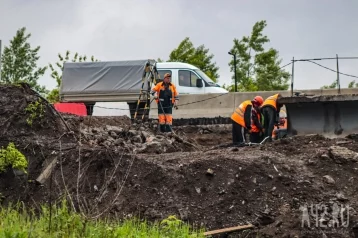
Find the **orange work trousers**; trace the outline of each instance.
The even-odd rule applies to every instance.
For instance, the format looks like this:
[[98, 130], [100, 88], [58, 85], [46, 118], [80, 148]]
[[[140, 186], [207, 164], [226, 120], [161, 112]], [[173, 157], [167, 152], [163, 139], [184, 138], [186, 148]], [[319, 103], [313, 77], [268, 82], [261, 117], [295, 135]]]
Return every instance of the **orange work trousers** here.
[[172, 115], [172, 106], [170, 105], [166, 105], [162, 103], [162, 107], [159, 102], [158, 107], [158, 116], [160, 128], [161, 133], [162, 132], [171, 132], [172, 120], [173, 120]]

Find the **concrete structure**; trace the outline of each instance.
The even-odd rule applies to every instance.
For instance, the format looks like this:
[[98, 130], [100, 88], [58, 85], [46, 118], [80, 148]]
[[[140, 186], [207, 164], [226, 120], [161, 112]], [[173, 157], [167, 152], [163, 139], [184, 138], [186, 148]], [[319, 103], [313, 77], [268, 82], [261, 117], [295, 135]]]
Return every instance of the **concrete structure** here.
[[288, 118], [288, 131], [289, 135], [318, 134], [335, 137], [340, 136], [345, 136], [354, 133], [358, 133], [358, 94], [348, 94], [344, 95], [322, 95], [316, 96], [286, 97], [278, 100], [285, 105]]
[[[244, 101], [252, 99], [255, 95], [261, 95], [264, 99], [279, 92], [283, 97], [291, 97], [291, 91], [264, 91], [262, 92], [242, 92], [222, 94], [189, 95], [180, 95], [178, 110], [173, 109], [173, 118], [176, 119], [203, 118], [230, 117], [237, 106]], [[337, 95], [337, 89], [329, 89], [327, 90], [296, 90], [296, 92], [307, 95]], [[157, 110], [158, 106], [154, 100], [151, 105], [151, 109], [149, 113], [149, 119], [157, 119]], [[358, 88], [354, 88], [352, 89], [341, 89], [341, 95], [350, 94], [358, 94]]]

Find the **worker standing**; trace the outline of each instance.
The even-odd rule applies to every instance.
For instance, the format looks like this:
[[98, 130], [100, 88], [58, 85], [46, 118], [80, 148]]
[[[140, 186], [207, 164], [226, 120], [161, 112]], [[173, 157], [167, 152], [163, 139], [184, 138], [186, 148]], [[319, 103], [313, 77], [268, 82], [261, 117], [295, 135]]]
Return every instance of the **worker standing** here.
[[283, 105], [278, 103], [278, 99], [282, 98], [281, 94], [275, 94], [275, 95], [268, 97], [263, 103], [261, 107], [261, 109], [264, 119], [264, 125], [263, 125], [265, 133], [264, 134], [265, 137], [269, 137], [268, 141], [272, 141], [272, 135], [274, 127], [277, 122], [279, 117], [279, 113], [282, 106]]
[[154, 97], [157, 103], [158, 107], [158, 116], [160, 127], [160, 132], [171, 132], [172, 120], [172, 107], [177, 105], [179, 99], [177, 91], [175, 85], [171, 81], [171, 75], [168, 73], [166, 73], [162, 82], [160, 82], [152, 88], [151, 93]]
[[250, 142], [255, 143], [259, 143], [261, 142], [264, 130], [264, 129], [261, 123], [261, 112], [260, 107], [263, 103], [264, 101], [262, 97], [261, 96], [257, 96], [250, 102], [252, 102], [251, 117], [251, 130], [249, 131], [250, 135]]
[[252, 101], [248, 100], [245, 101], [240, 104], [235, 110], [231, 117], [232, 123], [232, 134], [233, 144], [237, 144], [244, 143], [246, 142], [245, 137], [247, 136], [245, 136], [247, 132], [251, 132], [252, 128], [251, 126], [252, 118], [252, 111], [253, 101], [256, 106], [256, 104], [260, 104], [261, 105], [263, 100], [261, 96], [256, 96]]

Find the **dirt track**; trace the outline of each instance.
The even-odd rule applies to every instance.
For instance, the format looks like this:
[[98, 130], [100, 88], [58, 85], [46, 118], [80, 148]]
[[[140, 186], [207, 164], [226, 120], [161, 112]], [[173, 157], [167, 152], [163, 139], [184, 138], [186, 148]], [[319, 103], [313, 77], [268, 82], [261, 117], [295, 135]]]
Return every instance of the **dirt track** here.
[[[37, 96], [30, 90], [25, 88], [0, 86], [0, 146], [5, 146], [12, 140], [29, 161], [28, 178], [22, 180], [15, 178], [10, 170], [5, 174], [0, 174], [0, 192], [3, 204], [20, 199], [32, 206], [38, 207], [40, 203], [58, 200], [63, 196], [70, 198], [75, 209], [84, 211], [89, 217], [114, 216], [121, 218], [138, 216], [152, 220], [165, 218], [169, 215], [176, 215], [183, 220], [210, 230], [250, 223], [256, 226], [249, 237], [256, 237], [256, 232], [269, 237], [322, 237], [323, 232], [329, 237], [354, 237], [353, 233], [357, 230], [358, 189], [356, 185], [358, 180], [358, 143], [353, 139], [329, 139], [316, 135], [289, 138], [259, 146], [214, 149], [217, 145], [231, 142], [231, 127], [226, 125], [174, 128], [179, 137], [167, 135], [157, 135], [153, 124], [131, 125], [128, 118], [82, 118], [62, 114], [66, 125], [52, 108], [43, 101], [44, 116], [35, 118], [31, 127], [26, 121], [30, 114], [24, 110], [29, 103], [38, 100]], [[301, 226], [304, 204], [309, 205], [349, 205], [349, 227], [331, 228], [316, 227], [315, 217], [310, 217], [310, 228]], [[53, 159], [57, 159], [57, 163], [51, 178], [41, 185], [34, 181]], [[325, 215], [322, 221], [324, 225], [333, 221], [331, 215]], [[238, 233], [245, 237], [249, 231]], [[343, 212], [345, 222], [347, 220], [347, 212]]]

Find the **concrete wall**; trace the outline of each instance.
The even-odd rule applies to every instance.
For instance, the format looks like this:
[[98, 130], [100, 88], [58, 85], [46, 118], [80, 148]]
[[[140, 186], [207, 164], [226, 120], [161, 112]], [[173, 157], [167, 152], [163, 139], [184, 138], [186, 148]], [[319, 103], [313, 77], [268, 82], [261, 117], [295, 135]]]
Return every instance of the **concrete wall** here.
[[[173, 118], [177, 119], [181, 118], [185, 119], [190, 118], [203, 118], [226, 117], [230, 117], [237, 106], [245, 100], [250, 100], [257, 95], [261, 96], [265, 99], [270, 96], [280, 92], [283, 97], [291, 96], [291, 91], [265, 91], [263, 92], [246, 92], [228, 93], [224, 95], [218, 94], [180, 95], [180, 98], [178, 106], [178, 110], [173, 109]], [[337, 89], [327, 89], [323, 90], [317, 89], [319, 90], [295, 90], [294, 92], [304, 93], [308, 95], [334, 95], [338, 94]], [[154, 100], [151, 105], [151, 109], [148, 117], [152, 119], [157, 119], [157, 110], [158, 106]], [[358, 94], [358, 88], [353, 88], [351, 89], [341, 89], [341, 94]]]

